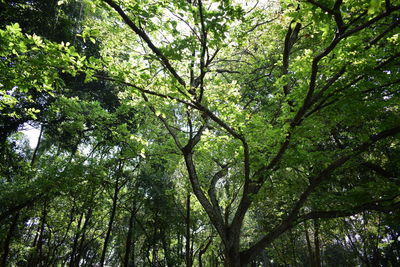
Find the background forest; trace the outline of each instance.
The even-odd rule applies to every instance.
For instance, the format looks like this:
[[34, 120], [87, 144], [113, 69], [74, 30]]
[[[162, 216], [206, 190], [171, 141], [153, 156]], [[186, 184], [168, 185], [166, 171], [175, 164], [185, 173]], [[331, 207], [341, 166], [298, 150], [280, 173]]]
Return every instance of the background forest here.
[[[2, 0], [0, 4], [0, 266], [228, 266], [400, 266], [400, 2], [396, 0], [139, 0]], [[34, 128], [39, 136], [23, 135], [27, 128]]]

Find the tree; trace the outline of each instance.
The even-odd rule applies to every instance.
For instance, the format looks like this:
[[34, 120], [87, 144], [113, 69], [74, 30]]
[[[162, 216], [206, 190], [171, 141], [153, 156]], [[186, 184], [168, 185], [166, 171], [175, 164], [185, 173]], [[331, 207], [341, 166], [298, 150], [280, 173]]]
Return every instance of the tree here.
[[[208, 266], [243, 266], [318, 265], [331, 262], [335, 254], [346, 258], [340, 263], [395, 264], [398, 249], [399, 169], [400, 162], [399, 139], [399, 18], [400, 6], [394, 1], [340, 0], [268, 1], [190, 0], [158, 1], [87, 0], [83, 1], [7, 1], [5, 13], [7, 28], [0, 30], [1, 127], [0, 198], [0, 246], [3, 265], [34, 266], [89, 266], [105, 264], [131, 266], [165, 265]], [[38, 145], [32, 150], [17, 129], [28, 121], [42, 125]], [[28, 26], [33, 17], [47, 15], [38, 19], [45, 27]], [[56, 25], [65, 29], [60, 36], [47, 32]], [[368, 251], [373, 251], [375, 257], [368, 257]]]
[[[351, 184], [345, 184], [349, 173], [357, 172], [358, 166], [384, 155], [380, 152], [385, 146], [398, 151], [398, 142], [394, 137], [400, 132], [396, 87], [398, 83], [398, 16], [400, 7], [390, 1], [286, 1], [276, 4], [275, 12], [255, 6], [247, 10], [229, 1], [211, 3], [200, 1], [173, 1], [160, 4], [152, 1], [137, 2], [106, 0], [92, 2], [125, 23], [109, 29], [119, 32], [110, 37], [102, 36], [106, 47], [115, 47], [115, 41], [129, 35], [129, 42], [123, 40], [125, 57], [109, 58], [104, 70], [109, 74], [101, 78], [127, 86], [126, 101], [147, 105], [168, 131], [184, 161], [193, 192], [204, 209], [222, 241], [226, 266], [241, 266], [248, 263], [275, 239], [301, 222], [312, 219], [347, 216], [366, 210], [383, 211], [398, 207], [396, 181], [384, 180], [385, 189], [374, 195], [359, 178], [351, 179]], [[241, 243], [247, 215], [256, 205], [264, 205], [266, 214], [270, 219], [262, 234], [248, 245]], [[107, 48], [102, 56], [115, 56], [118, 51]], [[223, 198], [218, 196], [223, 190], [218, 184], [222, 181], [228, 186]], [[359, 190], [371, 198], [363, 198], [355, 193]], [[134, 98], [130, 94], [140, 95], [142, 100]], [[271, 18], [261, 22], [261, 15]]]

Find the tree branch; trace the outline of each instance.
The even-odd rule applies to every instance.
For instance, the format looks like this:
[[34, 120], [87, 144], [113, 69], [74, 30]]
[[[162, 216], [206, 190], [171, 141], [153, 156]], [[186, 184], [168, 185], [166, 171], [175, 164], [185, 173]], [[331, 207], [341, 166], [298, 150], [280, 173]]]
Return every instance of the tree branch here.
[[393, 199], [387, 200], [382, 200], [380, 199], [357, 206], [346, 210], [341, 210], [319, 211], [315, 211], [299, 216], [299, 221], [297, 222], [302, 222], [311, 219], [323, 219], [334, 218], [345, 217], [353, 215], [360, 213], [364, 211], [377, 211], [384, 212], [396, 210], [400, 209], [400, 202], [391, 203], [388, 205], [379, 205], [383, 202], [393, 201]]
[[[297, 40], [298, 36], [298, 34], [301, 28], [301, 24], [297, 22], [293, 30], [291, 26], [293, 22], [293, 20], [289, 25], [289, 27], [285, 37], [284, 45], [283, 58], [283, 75], [288, 75], [289, 71], [289, 57], [293, 46]], [[287, 84], [283, 86], [284, 91], [284, 95], [288, 95], [290, 90], [288, 84]]]
[[222, 214], [221, 211], [218, 201], [216, 197], [215, 190], [216, 183], [222, 178], [227, 175], [228, 171], [228, 165], [224, 165], [221, 170], [214, 174], [214, 175], [211, 181], [208, 191], [208, 195], [214, 207]]
[[207, 33], [204, 20], [203, 9], [202, 1], [198, 0], [198, 7], [200, 20], [201, 28], [201, 45], [200, 66], [200, 74], [198, 78], [198, 84], [200, 88], [200, 90], [198, 102], [201, 103], [203, 97], [204, 91], [204, 78], [206, 73], [205, 66], [206, 62], [205, 61], [205, 57], [207, 49]]
[[371, 170], [380, 175], [387, 178], [394, 178], [395, 176], [395, 175], [387, 171], [380, 166], [371, 162], [365, 162], [361, 164], [362, 166], [366, 167]]
[[193, 108], [197, 108], [196, 107], [195, 105], [191, 103], [176, 97], [171, 96], [152, 91], [146, 89], [138, 86], [134, 84], [120, 80], [113, 78], [105, 76], [99, 75], [92, 75], [95, 77], [100, 79], [109, 81], [116, 82], [123, 85], [131, 87], [139, 91], [140, 92], [151, 95], [160, 97], [165, 99], [174, 100], [180, 103], [184, 104]]
[[148, 46], [159, 59], [172, 75], [181, 85], [185, 87], [186, 85], [185, 81], [184, 81], [172, 66], [167, 58], [153, 43], [150, 39], [148, 35], [143, 30], [136, 26], [136, 25], [122, 9], [121, 7], [112, 0], [102, 0], [105, 2], [117, 12], [128, 26], [141, 38], [145, 41]]
[[398, 20], [396, 20], [391, 24], [381, 33], [377, 36], [372, 39], [369, 43], [369, 45], [364, 49], [369, 49], [371, 46], [375, 44], [381, 39], [389, 32], [397, 27], [400, 23], [400, 21]]
[[371, 136], [368, 141], [353, 149], [352, 153], [343, 156], [333, 162], [326, 168], [317, 175], [310, 179], [311, 183], [301, 195], [285, 219], [277, 226], [265, 236], [248, 249], [240, 253], [242, 259], [247, 261], [253, 258], [257, 253], [263, 249], [281, 234], [295, 225], [295, 220], [299, 212], [312, 192], [314, 192], [321, 183], [323, 181], [330, 177], [331, 174], [338, 168], [342, 166], [349, 160], [363, 152], [379, 141], [388, 137], [396, 135], [400, 132], [400, 126], [395, 127]]
[[206, 212], [221, 238], [223, 242], [226, 242], [226, 232], [225, 234], [223, 219], [221, 213], [217, 209], [217, 207], [214, 207], [207, 198], [201, 188], [198, 178], [197, 173], [193, 159], [193, 153], [190, 151], [184, 153], [184, 157], [186, 166], [188, 171], [189, 178], [194, 193], [202, 206]]
[[[159, 118], [159, 119], [163, 124], [173, 139], [176, 145], [179, 149], [182, 149], [183, 147], [178, 137], [166, 120], [161, 114], [159, 115], [156, 114], [156, 111], [154, 107], [150, 105], [149, 106], [150, 110], [155, 114], [155, 116]], [[142, 96], [144, 100], [148, 103], [149, 103], [149, 101], [145, 93], [142, 93]]]
[[310, 3], [318, 7], [324, 11], [332, 15], [334, 15], [333, 11], [329, 8], [327, 7], [323, 4], [318, 1], [310, 0], [306, 0], [306, 2]]

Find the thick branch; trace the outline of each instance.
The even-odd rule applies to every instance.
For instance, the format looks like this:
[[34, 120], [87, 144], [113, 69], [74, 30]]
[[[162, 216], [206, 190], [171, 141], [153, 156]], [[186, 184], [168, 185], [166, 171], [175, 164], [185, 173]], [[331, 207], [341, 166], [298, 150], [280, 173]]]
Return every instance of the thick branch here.
[[221, 210], [218, 201], [216, 197], [215, 190], [216, 183], [222, 178], [227, 175], [228, 169], [228, 165], [224, 165], [221, 170], [214, 174], [214, 175], [212, 179], [208, 190], [208, 194], [211, 201], [211, 202], [216, 209], [221, 213]]
[[[292, 26], [292, 21], [289, 26], [289, 28], [286, 34], [284, 43], [283, 60], [283, 75], [287, 75], [289, 72], [289, 58], [291, 51], [292, 48], [298, 37], [298, 34], [301, 28], [301, 24], [300, 23], [296, 23], [296, 25], [292, 31], [292, 29], [291, 24]], [[289, 94], [289, 85], [287, 84], [283, 86], [284, 92], [284, 94], [287, 95]]]
[[346, 66], [343, 66], [336, 74], [329, 79], [327, 81], [324, 87], [314, 96], [312, 98], [311, 102], [314, 103], [314, 102], [319, 100], [328, 89], [346, 72]]
[[184, 104], [193, 108], [197, 108], [196, 106], [191, 103], [179, 98], [172, 96], [167, 95], [152, 91], [146, 89], [138, 86], [134, 84], [120, 80], [113, 78], [105, 76], [99, 75], [94, 75], [96, 78], [109, 81], [116, 82], [123, 85], [131, 87], [139, 91], [140, 92], [147, 94], [152, 95], [166, 99], [173, 100], [174, 100], [180, 103]]
[[299, 222], [311, 219], [323, 219], [345, 217], [353, 215], [360, 213], [364, 211], [375, 211], [386, 212], [400, 209], [400, 202], [391, 203], [388, 205], [381, 205], [382, 202], [387, 202], [387, 200], [378, 200], [371, 202], [367, 203], [345, 210], [341, 210], [319, 211], [315, 211], [299, 216]]
[[376, 22], [388, 16], [394, 12], [400, 10], [400, 6], [395, 6], [385, 12], [380, 14], [373, 18], [360, 25], [359, 26], [347, 31], [342, 35], [341, 34], [342, 39], [347, 37], [366, 28], [370, 26]]
[[183, 80], [172, 66], [167, 58], [153, 43], [150, 39], [148, 35], [143, 30], [136, 26], [136, 25], [122, 9], [121, 7], [112, 0], [102, 0], [105, 2], [117, 12], [128, 26], [141, 38], [145, 41], [148, 46], [157, 56], [163, 64], [173, 76], [181, 85], [186, 86], [186, 84], [184, 80]]
[[202, 1], [198, 0], [198, 6], [200, 19], [201, 29], [201, 45], [200, 66], [200, 74], [198, 78], [198, 84], [200, 88], [200, 92], [198, 101], [201, 103], [203, 97], [204, 91], [204, 79], [206, 72], [205, 67], [206, 61], [205, 57], [207, 49], [207, 34], [203, 12], [203, 8]]
[[327, 7], [323, 4], [318, 1], [310, 0], [306, 0], [306, 2], [310, 3], [318, 7], [324, 11], [332, 15], [333, 15], [333, 11], [329, 8]]
[[[296, 114], [294, 118], [291, 123], [291, 127], [285, 140], [282, 144], [278, 152], [268, 165], [261, 168], [256, 172], [254, 176], [259, 178], [259, 183], [262, 184], [265, 179], [262, 178], [261, 173], [273, 168], [278, 164], [283, 155], [287, 149], [289, 145], [291, 137], [291, 132], [301, 121], [303, 117], [312, 105], [315, 87], [316, 87], [316, 83], [318, 71], [318, 65], [319, 61], [330, 53], [336, 46], [340, 41], [353, 34], [367, 27], [385, 17], [386, 17], [396, 10], [400, 9], [400, 7], [393, 7], [390, 12], [386, 12], [375, 17], [361, 25], [341, 35], [338, 33], [336, 33], [334, 38], [328, 46], [320, 53], [313, 58], [311, 71], [309, 88], [307, 94], [305, 98], [302, 106]], [[342, 68], [327, 84], [327, 88], [336, 80], [344, 73], [345, 69]], [[308, 2], [314, 2], [313, 0]]]
[[[310, 79], [310, 83], [308, 92], [304, 102], [306, 105], [310, 101], [313, 95], [316, 84], [317, 75], [318, 71], [318, 65], [319, 61], [331, 52], [336, 46], [340, 41], [366, 28], [370, 26], [376, 22], [388, 16], [395, 11], [400, 10], [400, 6], [398, 7], [394, 7], [388, 11], [382, 13], [362, 24], [352, 29], [345, 32], [340, 32], [340, 31], [335, 34], [334, 38], [327, 48], [315, 57], [313, 58]], [[312, 3], [318, 6], [329, 13], [333, 11], [328, 10], [328, 11], [324, 9], [322, 5], [318, 3], [317, 5], [315, 1], [308, 0], [308, 2]], [[340, 0], [337, 1], [340, 2]]]
[[333, 172], [354, 157], [365, 151], [377, 142], [388, 137], [396, 135], [400, 132], [400, 126], [398, 126], [371, 136], [369, 140], [355, 148], [354, 148], [352, 152], [339, 158], [318, 174], [311, 179], [311, 183], [301, 195], [286, 218], [276, 227], [269, 233], [251, 247], [241, 253], [244, 260], [249, 260], [269, 244], [276, 238], [284, 232], [292, 227], [299, 212], [312, 192], [314, 192], [323, 181], [330, 177]]
[[[149, 106], [150, 110], [156, 115], [163, 124], [173, 139], [176, 145], [179, 149], [182, 149], [183, 147], [178, 137], [166, 120], [161, 114], [159, 115], [155, 114], [157, 113], [154, 107], [150, 105]], [[142, 95], [143, 99], [147, 102], [150, 102], [144, 92]]]
[[395, 175], [387, 171], [380, 166], [371, 162], [365, 162], [361, 164], [363, 165], [362, 166], [366, 167], [371, 170], [384, 177], [389, 178], [394, 178], [395, 176]]
[[[181, 148], [182, 152], [185, 153], [191, 153], [196, 144], [200, 141], [201, 137], [201, 136], [203, 132], [206, 128], [208, 124], [208, 122], [206, 119], [206, 121], [200, 128], [195, 135], [191, 138], [189, 140], [186, 146]], [[209, 118], [205, 118], [207, 119]]]
[[400, 21], [396, 19], [393, 23], [388, 26], [385, 30], [375, 37], [370, 41], [368, 46], [364, 49], [369, 49], [371, 46], [375, 44], [381, 39], [389, 32], [396, 28], [400, 23]]
[[194, 193], [202, 206], [206, 212], [221, 238], [223, 242], [226, 242], [226, 234], [224, 230], [224, 225], [222, 216], [220, 212], [218, 212], [217, 208], [212, 205], [205, 195], [200, 185], [198, 178], [196, 169], [193, 160], [193, 156], [192, 152], [186, 152], [184, 156], [185, 161], [188, 172], [190, 182]]
[[340, 7], [343, 1], [341, 0], [336, 0], [336, 1], [333, 8], [333, 13], [335, 21], [337, 26], [337, 29], [340, 35], [341, 34], [346, 30], [346, 27], [343, 21], [342, 15], [341, 14]]
[[45, 193], [41, 193], [21, 203], [14, 205], [16, 206], [9, 207], [4, 211], [0, 214], [0, 222], [8, 218], [12, 215], [15, 214], [20, 211], [24, 208], [28, 207], [38, 201], [43, 197], [45, 197]]
[[326, 168], [318, 175], [311, 178], [311, 183], [307, 188], [302, 194], [297, 202], [294, 206], [288, 217], [288, 220], [293, 219], [299, 211], [306, 201], [312, 192], [320, 185], [322, 181], [328, 178], [333, 172], [344, 164], [349, 160], [353, 158], [361, 153], [365, 151], [374, 144], [379, 141], [385, 138], [396, 135], [400, 132], [400, 126], [399, 126], [379, 133], [371, 136], [369, 141], [368, 141], [353, 149], [352, 153], [350, 153], [341, 157], [332, 163]]

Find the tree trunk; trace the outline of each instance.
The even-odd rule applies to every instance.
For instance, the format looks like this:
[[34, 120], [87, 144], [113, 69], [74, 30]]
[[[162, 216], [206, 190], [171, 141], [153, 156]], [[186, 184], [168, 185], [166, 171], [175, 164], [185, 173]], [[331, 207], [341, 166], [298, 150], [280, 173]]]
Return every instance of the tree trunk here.
[[320, 248], [319, 231], [319, 224], [318, 220], [314, 220], [314, 230], [315, 228], [314, 236], [315, 254], [315, 266], [317, 267], [321, 267], [321, 263]]
[[82, 212], [79, 218], [77, 227], [75, 236], [71, 253], [70, 262], [69, 266], [72, 267], [74, 266], [74, 262], [77, 248], [79, 238], [80, 228], [84, 214], [83, 212]]
[[213, 239], [211, 235], [210, 238], [205, 246], [206, 247], [201, 248], [198, 255], [199, 267], [203, 267], [202, 258], [203, 254], [205, 254], [209, 247], [212, 242]]
[[314, 251], [313, 251], [310, 239], [308, 230], [308, 226], [306, 222], [304, 222], [305, 235], [307, 244], [308, 251], [309, 255], [310, 265], [311, 267], [315, 267], [315, 262]]
[[297, 267], [297, 257], [295, 247], [296, 249], [296, 243], [295, 245], [296, 240], [293, 234], [292, 230], [289, 230], [290, 242], [291, 242], [292, 252], [293, 261], [294, 261], [293, 265], [296, 267]]
[[59, 248], [63, 245], [64, 245], [65, 240], [66, 240], [71, 229], [72, 224], [74, 220], [75, 204], [75, 200], [72, 208], [70, 213], [69, 220], [68, 224], [62, 239], [55, 245], [51, 251], [51, 259], [49, 262], [49, 266], [57, 266], [57, 252]]
[[114, 194], [112, 200], [113, 201], [112, 206], [108, 227], [105, 238], [103, 246], [102, 254], [101, 255], [100, 266], [103, 267], [107, 250], [107, 248], [111, 234], [112, 229], [116, 212], [118, 197], [119, 189], [119, 174], [117, 174], [116, 181], [115, 180]]
[[1, 266], [4, 267], [8, 266], [7, 265], [7, 260], [10, 249], [10, 245], [15, 231], [17, 227], [17, 223], [19, 218], [19, 212], [17, 212], [12, 219], [12, 220], [10, 224], [9, 230], [6, 237], [4, 245], [2, 258], [1, 262]]
[[42, 216], [40, 222], [40, 230], [37, 243], [35, 256], [33, 262], [33, 266], [42, 266], [43, 254], [44, 235], [44, 231], [46, 222], [47, 212], [47, 202], [46, 200], [43, 204]]
[[183, 252], [183, 236], [179, 233], [178, 232], [177, 238], [178, 242], [177, 249], [177, 256], [178, 254], [180, 258], [183, 258], [184, 257]]
[[164, 251], [164, 255], [166, 262], [167, 267], [172, 267], [173, 265], [173, 264], [170, 253], [170, 245], [167, 241], [167, 238], [165, 232], [162, 231], [162, 229], [160, 229], [161, 236], [163, 249]]
[[232, 246], [229, 250], [225, 250], [224, 256], [225, 256], [224, 262], [224, 266], [227, 267], [242, 267], [239, 251], [239, 247], [237, 246]]
[[134, 200], [129, 220], [129, 227], [127, 235], [125, 252], [124, 259], [124, 267], [133, 267], [135, 266], [135, 262], [134, 253], [135, 253], [134, 248], [134, 243], [135, 243], [133, 239], [134, 233], [134, 225], [136, 213], [136, 204]]
[[44, 127], [45, 126], [41, 125], [40, 132], [38, 139], [37, 144], [33, 153], [31, 161], [31, 168], [33, 168], [33, 167], [36, 162], [37, 157], [39, 148], [40, 146], [41, 141], [44, 129]]
[[93, 208], [94, 207], [90, 206], [88, 211], [86, 215], [85, 222], [81, 231], [82, 232], [81, 237], [80, 243], [77, 255], [75, 259], [74, 266], [79, 266], [80, 261], [82, 257], [84, 254], [84, 244], [86, 237], [86, 231], [89, 225], [90, 220], [92, 215], [93, 209]]
[[191, 267], [192, 266], [192, 262], [190, 244], [190, 239], [191, 241], [190, 234], [190, 193], [187, 194], [186, 203], [186, 234], [185, 239], [186, 237], [186, 245], [185, 252], [186, 250], [185, 259], [186, 265], [187, 267]]

